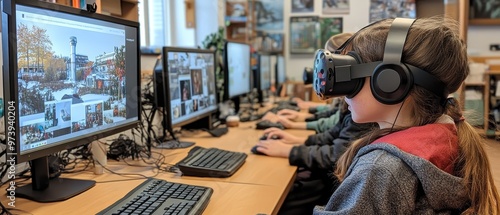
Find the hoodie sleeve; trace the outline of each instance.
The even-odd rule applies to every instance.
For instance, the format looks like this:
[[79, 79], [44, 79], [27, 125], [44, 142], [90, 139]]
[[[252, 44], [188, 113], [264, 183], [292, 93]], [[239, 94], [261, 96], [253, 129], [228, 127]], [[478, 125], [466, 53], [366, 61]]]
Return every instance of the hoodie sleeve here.
[[372, 125], [373, 124], [358, 124], [353, 122], [350, 113], [342, 117], [342, 123], [338, 123], [335, 127], [326, 132], [309, 136], [304, 145], [296, 146], [292, 148], [289, 157], [289, 164], [302, 167], [306, 167], [310, 169], [326, 169], [331, 170], [337, 160], [345, 151], [351, 141], [360, 137], [365, 132], [369, 131]]
[[306, 122], [306, 128], [309, 130], [314, 130], [318, 133], [326, 132], [327, 131], [338, 123], [339, 119], [339, 112], [337, 112], [325, 118], [321, 118], [315, 121], [310, 122]]

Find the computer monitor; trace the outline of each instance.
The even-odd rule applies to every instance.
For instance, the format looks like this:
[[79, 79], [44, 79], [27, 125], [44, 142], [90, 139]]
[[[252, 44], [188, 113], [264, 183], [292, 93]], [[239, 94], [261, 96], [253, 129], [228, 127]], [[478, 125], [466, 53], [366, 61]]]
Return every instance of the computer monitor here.
[[224, 100], [232, 100], [234, 104], [234, 109], [237, 114], [239, 111], [240, 96], [247, 94], [251, 92], [251, 48], [249, 44], [243, 43], [238, 42], [226, 41], [224, 45]]
[[271, 56], [269, 55], [261, 54], [259, 58], [259, 80], [260, 78], [259, 85], [259, 89], [262, 91], [269, 90], [271, 87]]
[[[163, 143], [168, 145], [158, 146], [162, 148], [183, 148], [193, 144], [186, 142], [180, 142], [174, 135], [172, 130], [174, 127], [187, 126], [191, 124], [200, 124], [207, 129], [211, 129], [210, 115], [218, 111], [218, 105], [216, 97], [215, 71], [216, 65], [215, 51], [189, 48], [167, 47], [163, 47], [160, 62], [155, 67], [155, 95], [158, 106], [163, 107], [164, 113], [164, 129], [170, 132], [174, 142]], [[199, 120], [205, 120], [202, 124]]]
[[286, 67], [285, 63], [284, 56], [280, 55], [278, 55], [276, 63], [276, 71], [275, 69], [276, 75], [275, 74], [276, 80], [276, 86], [280, 86], [281, 84], [285, 83], [286, 79]]
[[225, 98], [228, 99], [234, 98], [251, 92], [251, 84], [250, 78], [251, 74], [250, 63], [251, 50], [250, 45], [245, 43], [234, 42], [226, 41], [224, 48], [225, 90]]
[[278, 55], [275, 66], [275, 79], [276, 95], [280, 96], [282, 95], [283, 87], [283, 86], [286, 81], [286, 67], [284, 58], [282, 55]]
[[140, 122], [140, 91], [139, 26], [137, 22], [123, 20], [51, 3], [27, 0], [3, 0], [2, 15], [2, 39], [4, 86], [6, 115], [6, 122], [9, 158], [14, 155], [16, 163], [30, 162], [32, 183], [15, 189], [15, 195], [41, 202], [49, 202], [65, 200], [94, 186], [95, 181], [58, 178], [49, 180], [48, 157], [60, 151], [73, 148], [134, 127]]

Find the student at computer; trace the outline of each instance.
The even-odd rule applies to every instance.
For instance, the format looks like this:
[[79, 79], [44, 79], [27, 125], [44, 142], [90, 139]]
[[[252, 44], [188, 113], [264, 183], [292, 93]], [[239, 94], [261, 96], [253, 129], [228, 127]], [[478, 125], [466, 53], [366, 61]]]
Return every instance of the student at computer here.
[[[300, 98], [296, 97], [291, 100], [296, 103], [297, 103], [297, 106], [301, 109], [309, 110], [310, 113], [312, 113], [324, 111], [331, 110], [335, 107], [338, 102], [334, 99], [332, 100], [330, 104], [321, 103], [319, 102], [305, 101]], [[335, 50], [342, 45], [345, 41], [349, 39], [353, 34], [349, 32], [344, 32], [332, 36], [328, 39], [326, 43], [324, 48], [327, 50]]]
[[[338, 122], [340, 113], [335, 109], [330, 112], [328, 117], [319, 118], [319, 119], [311, 121], [294, 121], [289, 119], [289, 115], [282, 115], [278, 114], [268, 113], [261, 119], [268, 120], [275, 123], [278, 122], [285, 128], [292, 129], [302, 129], [313, 130], [317, 133], [325, 132], [334, 126]], [[289, 111], [285, 109], [281, 112]], [[292, 111], [294, 110], [289, 110]]]
[[[257, 144], [257, 151], [270, 156], [289, 158], [290, 165], [298, 166], [299, 170], [294, 185], [288, 194], [278, 214], [310, 214], [315, 205], [326, 203], [326, 199], [330, 196], [338, 182], [332, 174], [333, 167], [338, 158], [343, 154], [350, 141], [358, 138], [373, 128], [376, 124], [360, 124], [353, 122], [350, 113], [343, 100], [339, 110], [339, 121], [328, 131], [313, 135], [302, 137], [292, 135], [285, 131], [277, 128], [270, 128], [265, 130], [263, 134], [267, 134], [268, 139], [261, 141]], [[279, 138], [279, 140], [271, 140], [274, 138]]]
[[[342, 98], [333, 98], [331, 104], [326, 105], [323, 103], [301, 101], [305, 104], [319, 104], [314, 114], [301, 112], [293, 110], [286, 109], [278, 111], [277, 114], [270, 112], [265, 114], [262, 119], [271, 121], [272, 122], [278, 122], [282, 124], [284, 128], [302, 129], [315, 130], [318, 134], [327, 131], [337, 123], [339, 119], [339, 104]], [[334, 51], [345, 41], [352, 36], [352, 33], [342, 33], [331, 36], [325, 45], [325, 49]], [[310, 109], [310, 106], [305, 107]], [[298, 98], [293, 98], [299, 100]]]
[[[354, 35], [352, 39], [341, 52], [331, 55], [334, 60], [339, 59], [337, 55], [359, 56], [360, 65], [370, 65], [374, 62], [391, 59], [386, 52], [400, 53], [399, 65], [407, 67], [410, 73], [398, 73], [390, 70], [369, 72], [373, 74], [360, 78], [365, 80], [360, 90], [355, 91], [345, 100], [349, 105], [353, 120], [358, 123], [376, 122], [379, 128], [364, 137], [352, 143], [337, 163], [335, 172], [341, 182], [326, 205], [314, 208], [314, 214], [490, 214], [500, 214], [500, 201], [484, 146], [484, 141], [464, 117], [456, 98], [447, 98], [447, 94], [458, 90], [469, 73], [467, 50], [466, 46], [457, 33], [457, 21], [440, 17], [433, 17], [414, 20], [396, 19], [382, 20], [364, 28]], [[400, 75], [400, 79], [406, 74], [418, 77], [407, 92], [378, 89], [378, 84], [386, 83], [392, 77]], [[389, 72], [381, 76], [376, 75], [380, 73]], [[403, 34], [407, 41], [401, 40]]]

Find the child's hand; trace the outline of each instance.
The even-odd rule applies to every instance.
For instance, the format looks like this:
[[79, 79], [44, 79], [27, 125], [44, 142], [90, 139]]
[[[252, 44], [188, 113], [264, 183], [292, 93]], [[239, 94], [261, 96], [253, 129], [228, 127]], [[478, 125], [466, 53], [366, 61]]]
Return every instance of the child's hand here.
[[269, 128], [263, 131], [265, 132], [263, 133], [267, 134], [269, 140], [272, 136], [279, 138], [280, 141], [286, 144], [302, 144], [306, 141], [302, 139], [304, 138], [300, 138], [289, 133], [283, 130], [276, 128]]
[[278, 115], [275, 114], [271, 112], [269, 112], [265, 114], [262, 118], [262, 120], [267, 120], [274, 123], [278, 122]]
[[264, 140], [259, 142], [257, 145], [257, 151], [258, 151], [265, 154], [269, 156], [279, 157], [288, 158], [290, 153], [293, 146], [293, 145], [286, 144], [282, 142], [280, 141], [282, 140]]
[[277, 122], [281, 123], [285, 128], [298, 128], [298, 126], [296, 122], [294, 122], [283, 116], [279, 116], [278, 114], [277, 118]]
[[294, 120], [299, 117], [300, 113], [296, 111], [287, 109], [284, 109], [279, 111], [276, 113], [280, 116], [283, 116], [291, 120]]

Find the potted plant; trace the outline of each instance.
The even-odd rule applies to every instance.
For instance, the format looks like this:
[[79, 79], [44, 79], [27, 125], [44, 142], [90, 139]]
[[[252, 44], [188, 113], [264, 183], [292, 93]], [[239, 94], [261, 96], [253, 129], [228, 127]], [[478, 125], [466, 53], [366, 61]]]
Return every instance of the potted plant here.
[[224, 91], [224, 69], [223, 60], [224, 36], [224, 27], [219, 27], [218, 31], [207, 36], [203, 42], [202, 43], [204, 49], [216, 50], [216, 58], [217, 62], [216, 73], [216, 78], [215, 76], [217, 90], [218, 100], [219, 101], [223, 101]]

